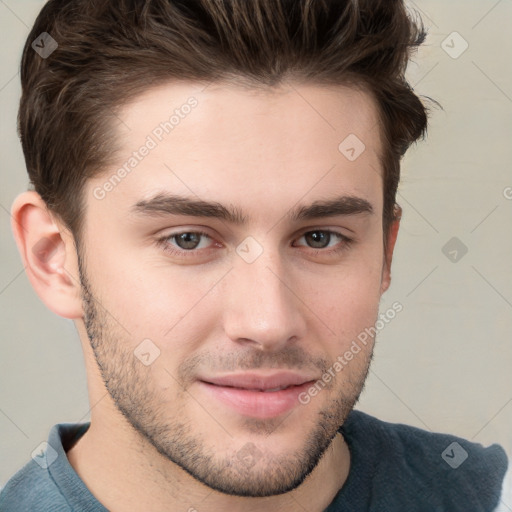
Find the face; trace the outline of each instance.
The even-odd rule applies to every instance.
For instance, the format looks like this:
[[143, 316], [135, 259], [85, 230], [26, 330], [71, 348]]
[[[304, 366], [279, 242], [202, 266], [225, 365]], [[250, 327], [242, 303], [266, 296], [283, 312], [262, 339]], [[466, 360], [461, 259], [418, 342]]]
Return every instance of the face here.
[[198, 480], [219, 491], [239, 496], [269, 496], [295, 489], [315, 467], [358, 398], [367, 375], [373, 347], [371, 338], [348, 363], [337, 364], [360, 333], [376, 323], [380, 297], [390, 277], [384, 264], [382, 218], [382, 187], [378, 122], [374, 104], [368, 95], [350, 88], [296, 85], [264, 92], [223, 85], [172, 84], [148, 92], [123, 109], [118, 133], [123, 149], [118, 155], [119, 165], [88, 182], [85, 192], [87, 206], [80, 259], [86, 331], [105, 385], [122, 417], [147, 442]]

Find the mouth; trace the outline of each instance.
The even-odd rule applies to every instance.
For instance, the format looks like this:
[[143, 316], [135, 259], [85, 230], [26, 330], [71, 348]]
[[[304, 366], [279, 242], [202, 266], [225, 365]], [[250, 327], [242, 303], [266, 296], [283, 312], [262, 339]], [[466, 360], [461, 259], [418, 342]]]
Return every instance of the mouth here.
[[290, 411], [300, 404], [299, 395], [307, 390], [317, 379], [309, 375], [286, 372], [266, 375], [249, 373], [202, 379], [199, 382], [200, 386], [209, 397], [222, 404], [232, 411], [242, 415], [262, 419], [276, 417]]
[[227, 387], [231, 387], [234, 389], [244, 389], [248, 391], [257, 391], [266, 393], [271, 392], [281, 391], [282, 390], [289, 389], [292, 387], [296, 387], [291, 385], [290, 386], [278, 387], [270, 389], [254, 388], [241, 388], [233, 386], [224, 386]]
[[234, 374], [201, 379], [204, 381], [213, 385], [243, 389], [254, 391], [278, 391], [293, 386], [300, 386], [308, 382], [315, 380], [315, 376], [291, 372], [277, 372], [271, 374], [249, 373]]

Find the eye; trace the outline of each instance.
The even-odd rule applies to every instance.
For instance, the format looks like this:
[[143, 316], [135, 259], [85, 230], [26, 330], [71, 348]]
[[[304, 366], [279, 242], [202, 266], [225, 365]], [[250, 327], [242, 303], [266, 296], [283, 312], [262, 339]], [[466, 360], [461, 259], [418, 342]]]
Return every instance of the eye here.
[[334, 247], [341, 242], [343, 242], [342, 247], [349, 244], [352, 240], [340, 233], [329, 230], [312, 230], [314, 231], [309, 231], [303, 234], [298, 240], [304, 240], [308, 246], [314, 249], [326, 249]]
[[204, 233], [198, 232], [185, 232], [177, 234], [170, 235], [167, 240], [174, 240], [179, 248], [185, 250], [191, 250], [195, 249], [204, 248], [204, 242], [201, 246], [202, 239], [209, 239], [208, 235]]
[[212, 245], [212, 238], [207, 233], [200, 231], [181, 231], [183, 232], [172, 233], [162, 237], [157, 240], [157, 244], [163, 248], [167, 252], [175, 256], [192, 256], [201, 249], [210, 249]]

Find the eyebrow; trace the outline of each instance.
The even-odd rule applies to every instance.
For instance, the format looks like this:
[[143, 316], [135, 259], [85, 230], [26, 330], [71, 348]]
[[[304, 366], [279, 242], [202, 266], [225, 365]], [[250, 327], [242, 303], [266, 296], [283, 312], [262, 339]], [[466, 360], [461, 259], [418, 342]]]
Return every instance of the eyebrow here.
[[[243, 214], [242, 210], [232, 205], [225, 206], [215, 201], [206, 201], [182, 196], [165, 194], [161, 193], [151, 198], [139, 201], [129, 209], [133, 214], [152, 217], [170, 215], [179, 215], [220, 219], [236, 225], [242, 225], [248, 223], [249, 217]], [[373, 207], [366, 199], [351, 195], [346, 195], [324, 200], [318, 200], [309, 205], [296, 206], [286, 214], [286, 218], [292, 222], [338, 216], [344, 216], [370, 214], [374, 213]]]

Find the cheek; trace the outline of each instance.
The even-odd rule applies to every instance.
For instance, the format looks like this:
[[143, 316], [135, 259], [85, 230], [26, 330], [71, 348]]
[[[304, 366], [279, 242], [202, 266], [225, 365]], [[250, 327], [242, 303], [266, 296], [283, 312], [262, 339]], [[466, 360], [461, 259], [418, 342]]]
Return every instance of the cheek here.
[[211, 301], [207, 300], [209, 292], [215, 284], [215, 280], [204, 276], [194, 279], [188, 279], [178, 271], [171, 275], [167, 272], [153, 279], [149, 278], [134, 280], [126, 297], [120, 299], [119, 305], [124, 308], [123, 316], [130, 315], [127, 319], [133, 331], [147, 336], [152, 335], [164, 342], [173, 338], [178, 333], [183, 333], [184, 325], [191, 329], [191, 321], [194, 327], [188, 334], [196, 333], [212, 314], [212, 306]]
[[303, 289], [303, 297], [307, 298], [306, 302], [329, 328], [334, 334], [328, 337], [329, 341], [329, 353], [339, 355], [358, 335], [374, 325], [378, 316], [380, 297], [382, 267], [375, 257], [366, 258], [361, 254], [357, 261], [339, 268], [330, 274], [317, 278], [308, 280]]
[[345, 348], [363, 332], [374, 325], [378, 316], [379, 297], [377, 287], [373, 287], [369, 289], [364, 289], [361, 282], [359, 285], [353, 288], [345, 287], [342, 292], [330, 297], [329, 303], [324, 306], [325, 322], [335, 334], [333, 336], [330, 351], [334, 350], [338, 353], [345, 350]]
[[164, 263], [144, 262], [144, 258], [117, 257], [113, 258], [111, 254], [101, 254], [88, 268], [99, 302], [117, 322], [118, 326], [122, 326], [125, 335], [130, 338], [135, 345], [147, 338], [152, 339], [160, 348], [170, 343], [176, 337], [183, 338], [187, 331], [189, 337], [199, 335], [205, 328], [209, 318], [216, 315], [212, 310], [214, 304], [208, 300], [209, 293], [222, 275], [218, 276], [214, 273], [201, 272], [191, 267], [173, 267]]

